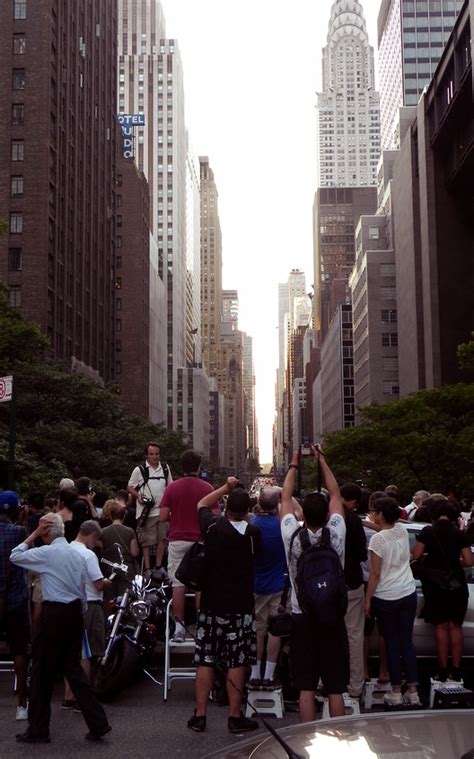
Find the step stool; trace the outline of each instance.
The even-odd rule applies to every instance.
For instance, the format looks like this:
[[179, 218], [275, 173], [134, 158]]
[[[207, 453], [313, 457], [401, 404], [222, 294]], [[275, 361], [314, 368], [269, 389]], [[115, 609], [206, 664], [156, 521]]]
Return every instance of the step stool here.
[[453, 681], [447, 681], [443, 682], [431, 678], [430, 683], [431, 683], [430, 690], [430, 708], [434, 708], [435, 697], [437, 692], [441, 692], [443, 693], [459, 689], [464, 687], [463, 679], [457, 682]]
[[271, 690], [254, 689], [248, 691], [246, 713], [246, 717], [252, 717], [256, 711], [260, 714], [272, 714], [279, 718], [284, 717], [284, 702], [283, 700], [282, 687]]
[[467, 708], [472, 707], [474, 694], [471, 690], [464, 688], [463, 684], [451, 682], [449, 684], [445, 683], [440, 684], [448, 687], [432, 689], [433, 697], [433, 703], [432, 708], [437, 709], [454, 709]]
[[365, 709], [370, 709], [376, 706], [384, 707], [384, 695], [391, 690], [391, 683], [379, 683], [377, 679], [374, 678], [365, 683], [363, 695], [363, 702]]
[[[344, 693], [343, 696], [344, 700], [345, 712], [345, 716], [360, 715], [360, 706], [359, 699], [351, 697], [348, 693]], [[322, 720], [330, 719], [329, 706], [329, 699], [326, 698], [324, 701], [322, 717]]]

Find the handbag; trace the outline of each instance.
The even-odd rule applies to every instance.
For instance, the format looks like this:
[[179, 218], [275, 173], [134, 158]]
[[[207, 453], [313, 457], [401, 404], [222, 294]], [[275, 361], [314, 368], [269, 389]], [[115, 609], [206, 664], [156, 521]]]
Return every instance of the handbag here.
[[289, 574], [286, 574], [285, 579], [285, 584], [277, 614], [269, 618], [268, 626], [268, 630], [271, 635], [275, 637], [287, 637], [291, 634], [292, 626], [292, 616], [291, 612], [287, 611], [287, 603], [290, 586]]
[[203, 541], [197, 541], [190, 546], [179, 565], [175, 574], [176, 578], [191, 591], [198, 591], [202, 589], [205, 572], [205, 547]]

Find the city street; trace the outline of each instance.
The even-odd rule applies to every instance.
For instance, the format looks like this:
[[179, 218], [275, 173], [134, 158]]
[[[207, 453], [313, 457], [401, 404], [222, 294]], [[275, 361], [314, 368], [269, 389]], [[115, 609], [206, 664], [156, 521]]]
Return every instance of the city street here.
[[[84, 739], [87, 729], [80, 713], [61, 711], [62, 687], [58, 683], [53, 704], [51, 727], [51, 745], [20, 745], [15, 743], [15, 734], [26, 730], [27, 722], [15, 722], [16, 699], [10, 689], [13, 684], [13, 674], [0, 673], [0, 759], [9, 759], [15, 757], [74, 757], [82, 755], [99, 756], [103, 759], [118, 759], [131, 756], [135, 759], [145, 759], [158, 756], [189, 757], [202, 757], [245, 738], [229, 734], [227, 727], [227, 708], [209, 704], [207, 731], [203, 734], [196, 734], [187, 728], [186, 723], [194, 708], [194, 684], [189, 682], [175, 682], [167, 703], [163, 703], [163, 689], [145, 678], [141, 679], [118, 697], [114, 703], [105, 707], [113, 729], [111, 734], [99, 744], [92, 743]], [[282, 721], [269, 716], [272, 724], [278, 727], [297, 723], [297, 714], [291, 712]]]

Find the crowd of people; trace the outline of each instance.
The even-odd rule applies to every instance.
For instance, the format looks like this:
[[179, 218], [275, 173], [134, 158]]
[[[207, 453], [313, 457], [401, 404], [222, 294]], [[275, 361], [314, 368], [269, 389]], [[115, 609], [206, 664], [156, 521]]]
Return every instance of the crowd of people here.
[[[98, 741], [112, 729], [93, 689], [93, 673], [105, 649], [104, 593], [109, 597], [121, 594], [127, 581], [119, 577], [107, 578], [97, 556], [117, 560], [117, 543], [131, 578], [139, 570], [147, 576], [157, 567], [166, 566], [171, 581], [175, 644], [186, 641], [185, 587], [180, 569], [196, 543], [203, 544], [195, 626], [196, 706], [187, 726], [198, 733], [206, 730], [206, 712], [216, 668], [225, 672], [229, 732], [253, 731], [259, 723], [241, 712], [245, 689], [276, 689], [284, 678], [298, 694], [300, 719], [307, 722], [316, 718], [315, 693], [322, 687], [332, 717], [345, 715], [344, 693], [359, 699], [369, 675], [369, 640], [376, 626], [379, 633], [379, 682], [391, 684], [384, 698], [388, 706], [419, 706], [417, 659], [412, 637], [418, 602], [416, 579], [422, 583], [424, 605], [420, 613], [434, 629], [438, 659], [435, 678], [461, 680], [464, 620], [469, 597], [467, 579], [473, 560], [471, 549], [474, 537], [469, 507], [456, 505], [452, 497], [420, 490], [405, 507], [394, 484], [371, 494], [354, 482], [339, 486], [320, 447], [311, 445], [311, 454], [317, 461], [324, 484], [297, 501], [295, 494], [302, 453], [296, 450], [281, 488], [264, 483], [254, 498], [234, 476], [216, 489], [200, 477], [201, 456], [192, 449], [181, 457], [182, 476], [174, 481], [169, 466], [161, 460], [159, 444], [151, 442], [145, 447], [145, 463], [133, 468], [127, 488], [99, 501], [89, 478], [63, 478], [54, 494], [31, 493], [24, 509], [16, 492], [0, 492], [0, 619], [14, 663], [18, 687], [17, 721], [28, 720], [28, 729], [16, 737], [19, 742], [48, 742], [52, 695], [57, 672], [65, 675], [63, 708], [81, 711], [88, 726], [87, 738]], [[423, 522], [412, 551], [405, 521]], [[281, 649], [289, 650], [289, 668], [285, 670]], [[27, 690], [28, 656], [32, 661], [29, 694]]]

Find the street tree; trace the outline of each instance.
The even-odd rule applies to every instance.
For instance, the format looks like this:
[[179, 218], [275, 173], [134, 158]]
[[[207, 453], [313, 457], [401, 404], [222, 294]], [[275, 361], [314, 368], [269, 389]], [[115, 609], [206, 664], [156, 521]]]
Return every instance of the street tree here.
[[389, 484], [396, 484], [405, 499], [418, 489], [445, 492], [454, 491], [459, 494], [465, 491], [474, 492], [474, 384], [459, 384], [419, 392], [385, 405], [373, 404], [360, 410], [360, 422], [358, 426], [328, 435], [325, 441], [325, 448], [332, 466], [340, 481], [361, 480], [371, 489], [382, 489]]

